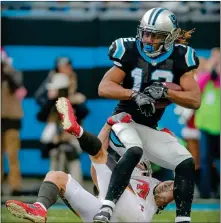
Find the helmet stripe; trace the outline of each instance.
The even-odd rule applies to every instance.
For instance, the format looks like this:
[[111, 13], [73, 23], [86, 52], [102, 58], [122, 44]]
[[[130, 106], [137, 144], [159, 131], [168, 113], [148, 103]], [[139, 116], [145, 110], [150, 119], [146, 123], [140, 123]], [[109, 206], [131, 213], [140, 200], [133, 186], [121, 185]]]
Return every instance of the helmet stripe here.
[[156, 8], [156, 11], [155, 9], [151, 17], [150, 22], [150, 26], [152, 23], [154, 18], [157, 13], [161, 8]]
[[150, 24], [152, 17], [154, 13], [157, 9], [156, 7], [155, 9], [153, 9], [150, 15], [148, 22], [148, 24]]
[[152, 26], [153, 24], [154, 26], [159, 15], [162, 11], [167, 10], [165, 8], [161, 8], [156, 14], [153, 20]]

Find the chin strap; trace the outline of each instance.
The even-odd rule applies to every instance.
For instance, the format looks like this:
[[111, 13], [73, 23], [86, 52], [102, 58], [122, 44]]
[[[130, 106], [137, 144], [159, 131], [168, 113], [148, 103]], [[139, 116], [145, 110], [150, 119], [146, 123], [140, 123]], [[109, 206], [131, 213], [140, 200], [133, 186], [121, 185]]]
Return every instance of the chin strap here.
[[143, 51], [146, 53], [153, 53], [154, 51], [154, 46], [150, 44], [145, 44], [143, 47]]
[[143, 52], [147, 54], [148, 56], [152, 58], [152, 57], [156, 57], [163, 53], [163, 52], [160, 51], [163, 49], [164, 45], [162, 44], [157, 51], [154, 50], [154, 46], [149, 44], [147, 44], [143, 46]]
[[[149, 54], [151, 53], [145, 53], [143, 50], [144, 45], [142, 44], [140, 40], [136, 40], [136, 42], [137, 48], [140, 54], [144, 59], [145, 60], [150, 63], [154, 66], [155, 66], [159, 63], [165, 60], [172, 54], [173, 50], [173, 44], [170, 49], [166, 52], [161, 53], [161, 52], [156, 53], [156, 52], [151, 54], [151, 57]], [[161, 51], [164, 46], [165, 45], [161, 45], [158, 50], [159, 51]], [[155, 54], [159, 54], [158, 56]], [[154, 54], [156, 55], [153, 55]]]

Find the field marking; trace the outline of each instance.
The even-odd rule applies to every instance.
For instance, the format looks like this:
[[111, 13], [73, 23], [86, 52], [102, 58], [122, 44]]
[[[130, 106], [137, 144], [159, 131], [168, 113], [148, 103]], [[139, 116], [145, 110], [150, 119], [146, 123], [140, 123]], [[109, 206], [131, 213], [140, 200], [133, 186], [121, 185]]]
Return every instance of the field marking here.
[[[205, 211], [209, 212], [214, 211], [220, 211], [220, 204], [193, 204], [192, 207], [192, 211]], [[53, 209], [64, 209], [69, 208], [66, 205], [62, 204], [57, 204], [51, 207]], [[170, 204], [164, 209], [167, 211], [175, 211], [176, 209], [176, 208], [175, 204]]]

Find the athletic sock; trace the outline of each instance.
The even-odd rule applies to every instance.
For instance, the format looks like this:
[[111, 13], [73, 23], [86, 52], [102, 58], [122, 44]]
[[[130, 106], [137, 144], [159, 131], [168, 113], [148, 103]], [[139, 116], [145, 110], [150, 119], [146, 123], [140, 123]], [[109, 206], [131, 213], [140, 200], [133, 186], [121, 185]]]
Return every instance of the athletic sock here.
[[[195, 171], [194, 166], [194, 162], [192, 158], [188, 158], [190, 159], [185, 160], [180, 164], [176, 167], [175, 171], [174, 190], [174, 198], [176, 205], [176, 213], [177, 219], [181, 218], [190, 219], [191, 208], [194, 192], [194, 183], [195, 185], [194, 177], [194, 173]], [[184, 220], [186, 221], [188, 221], [188, 220]]]
[[84, 130], [84, 131], [80, 138], [78, 138], [79, 143], [82, 150], [88, 153], [89, 155], [94, 156], [98, 153], [102, 146], [102, 144], [98, 137]]
[[40, 202], [36, 202], [33, 204], [39, 204], [46, 212], [47, 210], [47, 208]]
[[53, 183], [49, 181], [44, 181], [41, 186], [39, 191], [38, 196], [36, 203], [40, 203], [47, 209], [49, 209], [56, 201], [59, 194], [59, 188]]
[[187, 223], [191, 222], [191, 218], [189, 217], [183, 216], [179, 216], [175, 218], [175, 222], [178, 223]]
[[113, 212], [113, 210], [115, 207], [115, 203], [113, 203], [113, 202], [108, 200], [104, 200], [101, 208], [101, 211], [107, 211], [105, 212], [109, 211], [107, 212]]
[[114, 203], [116, 203], [128, 185], [130, 180], [131, 175], [135, 167], [141, 159], [143, 152], [142, 148], [138, 147], [133, 147], [129, 149], [126, 152], [117, 164], [114, 169], [112, 173], [107, 193], [105, 200], [111, 201]]

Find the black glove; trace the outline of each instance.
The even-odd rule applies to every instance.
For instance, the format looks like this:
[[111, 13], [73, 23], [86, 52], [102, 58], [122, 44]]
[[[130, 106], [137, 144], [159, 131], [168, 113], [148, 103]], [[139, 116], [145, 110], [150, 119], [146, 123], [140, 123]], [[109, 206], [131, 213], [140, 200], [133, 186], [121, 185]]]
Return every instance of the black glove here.
[[155, 104], [154, 106], [155, 100], [149, 96], [137, 91], [134, 91], [131, 96], [133, 101], [135, 101], [139, 108], [142, 114], [143, 114], [147, 117], [148, 117], [155, 113]]
[[143, 93], [151, 97], [156, 100], [162, 99], [166, 99], [168, 97], [167, 93], [168, 89], [162, 82], [154, 82], [153, 84], [149, 86], [144, 89]]

